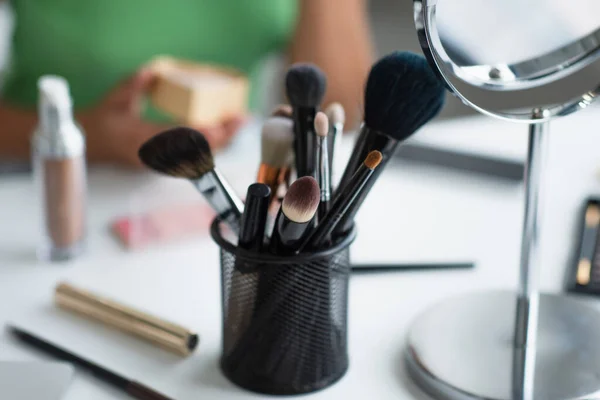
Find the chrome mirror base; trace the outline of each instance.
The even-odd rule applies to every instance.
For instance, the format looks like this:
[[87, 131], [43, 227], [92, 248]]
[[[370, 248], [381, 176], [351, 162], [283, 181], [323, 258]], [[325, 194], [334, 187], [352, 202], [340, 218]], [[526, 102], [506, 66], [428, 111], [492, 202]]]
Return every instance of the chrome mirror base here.
[[518, 377], [523, 366], [513, 364], [516, 293], [504, 292], [482, 292], [445, 300], [419, 316], [410, 328], [405, 353], [408, 371], [416, 383], [425, 391], [439, 399], [450, 400], [485, 400], [538, 399], [551, 400], [600, 399], [600, 313], [580, 300], [570, 296], [541, 294], [537, 345], [532, 349], [535, 362], [534, 391], [528, 395]]

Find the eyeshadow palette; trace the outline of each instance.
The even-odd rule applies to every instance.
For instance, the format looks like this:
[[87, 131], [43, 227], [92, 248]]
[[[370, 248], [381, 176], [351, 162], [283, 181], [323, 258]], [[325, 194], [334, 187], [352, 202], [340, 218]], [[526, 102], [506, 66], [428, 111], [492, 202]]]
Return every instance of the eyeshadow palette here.
[[580, 239], [574, 266], [567, 283], [567, 290], [574, 292], [593, 294], [600, 294], [600, 243], [598, 235], [600, 226], [600, 199], [589, 199], [586, 204], [583, 216]]

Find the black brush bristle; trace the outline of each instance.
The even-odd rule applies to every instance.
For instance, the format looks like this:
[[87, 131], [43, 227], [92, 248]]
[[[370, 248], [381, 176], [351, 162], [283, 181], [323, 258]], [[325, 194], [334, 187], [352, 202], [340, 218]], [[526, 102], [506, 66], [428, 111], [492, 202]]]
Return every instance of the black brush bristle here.
[[201, 133], [193, 129], [185, 127], [176, 127], [158, 134], [150, 139], [139, 148], [138, 155], [141, 161], [150, 168], [158, 172], [172, 176], [190, 179], [195, 179], [199, 178], [214, 168], [214, 162], [208, 142]]
[[404, 140], [437, 115], [443, 106], [445, 97], [445, 87], [438, 77], [433, 72], [424, 57], [408, 52], [394, 52], [381, 59], [372, 67], [367, 82], [365, 93], [365, 123], [367, 127], [379, 131], [400, 141]]
[[298, 63], [291, 66], [286, 75], [285, 83], [287, 96], [291, 105], [295, 107], [318, 107], [321, 103], [325, 94], [327, 81], [325, 74], [316, 65], [308, 63]]

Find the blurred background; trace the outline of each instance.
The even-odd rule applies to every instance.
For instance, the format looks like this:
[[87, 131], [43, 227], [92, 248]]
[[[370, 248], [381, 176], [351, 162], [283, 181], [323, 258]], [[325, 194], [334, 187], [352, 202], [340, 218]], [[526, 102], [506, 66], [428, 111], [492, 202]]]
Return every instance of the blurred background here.
[[[422, 53], [416, 36], [413, 15], [413, 5], [411, 1], [386, 0], [367, 0], [372, 34], [377, 57], [396, 50], [402, 50]], [[478, 26], [475, 20], [493, 5], [486, 3], [482, 10], [474, 11], [470, 17], [464, 20], [473, 25], [469, 29], [466, 22], [464, 31], [454, 28], [450, 34], [455, 36], [456, 40], [462, 43], [469, 42], [468, 46], [475, 48], [479, 55], [485, 59], [490, 54], [497, 54], [499, 47], [510, 45], [510, 51], [523, 52], [534, 46], [544, 47], [554, 43], [547, 34], [530, 35], [528, 46], [518, 39], [505, 40], [506, 30], [492, 30], [479, 42], [489, 46], [475, 46], [467, 35], [483, 23], [489, 24], [493, 19], [480, 19]], [[547, 9], [552, 10], [558, 7], [562, 8], [559, 13], [535, 16], [522, 14], [522, 18], [527, 18], [531, 23], [524, 24], [533, 30], [540, 26], [548, 26], [551, 19], [557, 36], [569, 37], [565, 33], [571, 29], [593, 26], [600, 6], [585, 3], [585, 8], [596, 7], [585, 13], [573, 9], [570, 4], [554, 1]], [[272, 110], [273, 106], [282, 101], [281, 81], [285, 67], [281, 54], [272, 54], [265, 62], [261, 87], [260, 113], [266, 115]], [[562, 101], [564, 90], [576, 92], [589, 89], [589, 79], [594, 80], [600, 72], [600, 63], [595, 63], [583, 73], [567, 79], [545, 91], [550, 98], [559, 96], [558, 101]], [[13, 20], [8, 2], [0, 2], [0, 91], [2, 86], [2, 72], [6, 67], [9, 55], [10, 33], [13, 27]], [[464, 115], [472, 115], [476, 113], [448, 94], [447, 104], [438, 118], [443, 119]], [[496, 107], [501, 108], [514, 103], [516, 99], [527, 98], [528, 94], [506, 94], [501, 100], [492, 100]], [[488, 15], [501, 15], [507, 18], [515, 18], [515, 15], [505, 15], [497, 12], [507, 12], [512, 8], [501, 6]], [[576, 38], [582, 32], [572, 32], [572, 37]], [[463, 2], [469, 7], [473, 7], [472, 1]], [[503, 20], [495, 24], [502, 29]], [[482, 95], [474, 93], [475, 100]], [[569, 13], [574, 14], [574, 18], [568, 18]], [[451, 8], [443, 11], [450, 12]]]
[[[416, 36], [413, 19], [412, 1], [384, 0], [368, 0], [371, 25], [377, 55], [382, 55], [395, 50], [406, 50], [420, 53], [420, 48]], [[10, 36], [13, 26], [13, 21], [10, 6], [7, 2], [0, 2], [0, 70], [5, 71], [9, 54]], [[279, 80], [272, 83], [264, 85], [264, 91], [262, 95], [265, 100], [262, 106], [263, 112], [267, 113], [271, 110], [272, 106], [280, 101], [278, 88], [281, 86]], [[444, 118], [473, 113], [470, 109], [464, 106], [458, 101], [454, 99], [450, 99], [440, 117]], [[279, 55], [273, 55], [264, 72], [269, 77], [280, 75], [283, 69], [283, 64]], [[0, 86], [2, 81], [0, 72]]]

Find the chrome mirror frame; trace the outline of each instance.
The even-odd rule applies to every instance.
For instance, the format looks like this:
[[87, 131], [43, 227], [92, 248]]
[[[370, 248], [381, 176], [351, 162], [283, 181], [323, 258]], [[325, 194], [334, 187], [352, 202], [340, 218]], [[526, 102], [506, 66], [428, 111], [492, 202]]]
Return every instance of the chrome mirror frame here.
[[522, 90], [541, 86], [572, 74], [600, 58], [600, 28], [580, 39], [551, 52], [521, 62], [490, 65], [461, 66], [455, 63], [446, 52], [442, 43], [436, 23], [436, 13], [438, 0], [414, 0], [414, 16], [417, 33], [422, 50], [432, 67], [443, 80], [452, 93], [468, 106], [483, 114], [505, 120], [528, 123], [547, 121], [556, 117], [562, 117], [585, 108], [596, 100], [600, 95], [600, 78], [597, 86], [591, 90], [562, 104], [544, 108], [544, 117], [540, 119], [532, 116], [531, 110], [519, 111], [495, 111], [484, 108], [472, 102], [452, 83], [452, 79], [456, 78], [470, 85], [484, 90], [497, 91]]

